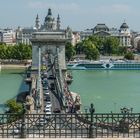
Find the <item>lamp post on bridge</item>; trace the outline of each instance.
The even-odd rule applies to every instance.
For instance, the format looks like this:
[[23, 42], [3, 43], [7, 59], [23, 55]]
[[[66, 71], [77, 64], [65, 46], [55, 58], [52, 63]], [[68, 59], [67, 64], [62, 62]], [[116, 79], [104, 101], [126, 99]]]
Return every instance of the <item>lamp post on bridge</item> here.
[[26, 128], [25, 116], [26, 112], [26, 106], [23, 102], [23, 110], [22, 117], [21, 130], [21, 138], [26, 138], [26, 133], [27, 135]]
[[94, 128], [93, 121], [93, 115], [95, 111], [95, 109], [93, 104], [92, 102], [89, 110], [89, 111], [91, 115], [91, 121], [89, 129], [89, 138], [93, 138], [94, 136], [93, 131], [95, 127]]

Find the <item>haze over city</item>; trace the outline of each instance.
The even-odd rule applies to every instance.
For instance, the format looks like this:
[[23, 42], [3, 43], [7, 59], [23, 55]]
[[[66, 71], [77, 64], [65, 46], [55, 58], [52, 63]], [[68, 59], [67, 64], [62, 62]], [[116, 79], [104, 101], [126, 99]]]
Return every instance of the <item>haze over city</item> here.
[[120, 26], [124, 21], [125, 20], [128, 24], [131, 30], [139, 31], [140, 30], [139, 23], [140, 17], [139, 12], [140, 14], [139, 4], [140, 6], [140, 1], [138, 0], [133, 1], [131, 0], [87, 0], [89, 1], [83, 0], [68, 0], [70, 1], [62, 0], [21, 0], [23, 1], [15, 0], [10, 1], [8, 0], [1, 0], [0, 11], [0, 18], [1, 20], [0, 24], [0, 28], [4, 28], [8, 27], [15, 28], [18, 26], [25, 27], [29, 27], [34, 26], [35, 22], [35, 18], [38, 13], [39, 15], [41, 24], [42, 23], [44, 22], [44, 18], [47, 14], [48, 7], [49, 8], [51, 8], [54, 16], [56, 17], [58, 13], [59, 14], [61, 19], [62, 27], [67, 27], [68, 25], [74, 30], [83, 30], [88, 28], [92, 28], [98, 23], [105, 23], [107, 26], [112, 27], [119, 28]]

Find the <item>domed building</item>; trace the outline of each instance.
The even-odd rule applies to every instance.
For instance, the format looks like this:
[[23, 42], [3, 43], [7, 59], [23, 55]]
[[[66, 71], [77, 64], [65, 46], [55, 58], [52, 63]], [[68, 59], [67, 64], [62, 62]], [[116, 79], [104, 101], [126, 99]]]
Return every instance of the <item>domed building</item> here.
[[[95, 36], [99, 36], [104, 38], [105, 37], [113, 36], [118, 38], [120, 42], [120, 46], [131, 47], [132, 47], [131, 42], [131, 34], [129, 28], [129, 27], [125, 21], [124, 24], [123, 22], [119, 29], [115, 28], [109, 28], [105, 25], [107, 24], [102, 23], [98, 23], [94, 28], [88, 30], [88, 32], [87, 32], [84, 34], [81, 33], [82, 39], [82, 40], [89, 36], [93, 35]], [[87, 33], [89, 32], [90, 30], [90, 33]], [[91, 32], [92, 30], [92, 34]]]
[[121, 27], [120, 25], [119, 36], [118, 36], [120, 40], [120, 46], [132, 47], [130, 46], [132, 46], [131, 43], [131, 36], [130, 32], [129, 27], [125, 21], [124, 23], [122, 23]]
[[41, 26], [40, 30], [45, 30], [49, 31], [60, 30], [60, 18], [58, 14], [57, 21], [55, 19], [52, 15], [52, 12], [50, 8], [49, 7], [48, 12], [47, 16], [46, 16], [44, 21], [44, 25]]
[[97, 24], [93, 29], [93, 35], [95, 35], [103, 37], [110, 36], [109, 29], [105, 24], [101, 23], [99, 24]]
[[61, 25], [60, 17], [59, 14], [56, 21], [54, 17], [53, 17], [51, 9], [49, 7], [48, 12], [44, 20], [44, 24], [41, 25], [40, 22], [38, 13], [35, 20], [35, 25], [34, 27], [30, 27], [21, 29], [21, 28], [16, 30], [16, 42], [17, 44], [21, 43], [26, 44], [31, 44], [30, 39], [32, 38], [32, 34], [37, 31], [50, 31], [48, 32], [53, 31], [60, 31]]

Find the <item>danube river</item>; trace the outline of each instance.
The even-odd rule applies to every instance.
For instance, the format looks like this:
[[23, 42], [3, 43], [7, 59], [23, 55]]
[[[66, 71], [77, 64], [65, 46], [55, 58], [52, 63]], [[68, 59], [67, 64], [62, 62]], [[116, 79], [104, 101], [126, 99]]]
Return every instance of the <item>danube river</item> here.
[[4, 103], [8, 100], [16, 97], [20, 92], [28, 90], [28, 88], [23, 81], [24, 79], [24, 70], [5, 70], [7, 69], [3, 70], [3, 68], [1, 72], [0, 70], [0, 112], [3, 112], [3, 107]]
[[81, 97], [82, 107], [83, 110], [88, 107], [91, 103], [93, 103], [95, 107], [97, 113], [114, 112], [120, 112], [120, 108], [126, 107], [129, 108], [133, 108], [133, 112], [140, 112], [140, 71], [131, 71], [133, 70], [127, 71], [123, 70], [119, 71], [118, 70], [110, 71], [112, 70], [107, 71], [103, 70], [102, 71], [90, 70], [73, 70], [71, 72], [73, 76], [74, 80], [70, 87], [71, 91], [79, 93]]

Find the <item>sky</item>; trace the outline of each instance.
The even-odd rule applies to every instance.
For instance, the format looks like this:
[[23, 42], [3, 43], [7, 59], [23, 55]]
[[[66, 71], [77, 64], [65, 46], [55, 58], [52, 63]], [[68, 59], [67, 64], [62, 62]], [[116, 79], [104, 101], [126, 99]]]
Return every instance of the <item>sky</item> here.
[[38, 14], [40, 19], [40, 23], [43, 24], [44, 23], [44, 19], [47, 14], [48, 10], [48, 8], [52, 8], [52, 13], [55, 18], [58, 14], [60, 15], [62, 28], [67, 28], [65, 27], [69, 26], [74, 30], [78, 30], [76, 31], [83, 30], [93, 28], [95, 27], [97, 23], [104, 23], [110, 28], [112, 27], [119, 28], [124, 21], [127, 23], [130, 29], [136, 31], [140, 31], [140, 0], [0, 0], [0, 28], [17, 28], [18, 26], [25, 27], [30, 27], [35, 25], [35, 19], [37, 14]]

